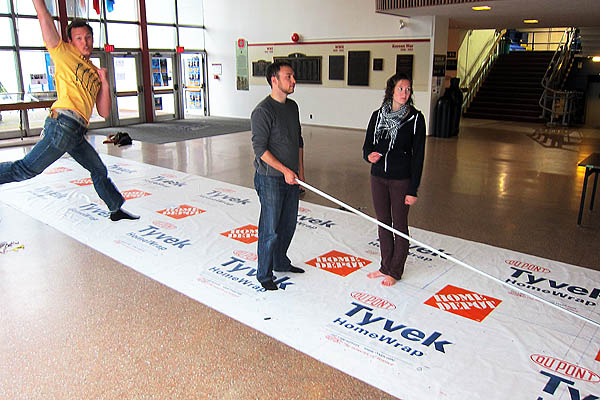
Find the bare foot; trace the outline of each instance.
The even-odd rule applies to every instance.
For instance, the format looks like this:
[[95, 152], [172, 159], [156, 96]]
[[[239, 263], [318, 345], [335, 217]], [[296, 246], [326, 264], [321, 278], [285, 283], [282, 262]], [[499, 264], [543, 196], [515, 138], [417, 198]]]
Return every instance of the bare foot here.
[[371, 273], [367, 274], [367, 277], [372, 279], [374, 278], [385, 277], [386, 275], [382, 273], [378, 270], [377, 271], [369, 272]]
[[386, 276], [384, 280], [383, 280], [381, 284], [384, 286], [390, 286], [394, 285], [397, 281], [396, 279], [390, 276]]

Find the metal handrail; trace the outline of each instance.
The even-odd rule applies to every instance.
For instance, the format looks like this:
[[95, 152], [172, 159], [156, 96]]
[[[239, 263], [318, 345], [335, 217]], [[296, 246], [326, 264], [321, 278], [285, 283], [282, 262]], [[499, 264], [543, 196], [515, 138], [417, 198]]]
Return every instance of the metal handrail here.
[[[574, 106], [576, 99], [582, 95], [579, 91], [570, 91], [560, 90], [568, 73], [572, 59], [573, 53], [572, 48], [576, 38], [575, 32], [575, 28], [568, 28], [564, 33], [561, 39], [561, 43], [555, 52], [542, 80], [541, 84], [544, 89], [539, 101], [539, 104], [542, 109], [542, 117], [546, 119], [548, 113], [550, 117], [549, 124], [554, 124], [554, 119], [562, 115], [562, 125], [569, 125], [573, 114], [575, 110]], [[550, 107], [548, 104], [551, 99]]]
[[503, 30], [501, 31], [496, 31], [496, 37], [485, 59], [482, 63], [479, 69], [472, 79], [465, 86], [467, 89], [463, 101], [462, 110], [465, 110], [469, 107], [481, 85], [487, 76], [499, 54], [500, 44], [507, 30]]

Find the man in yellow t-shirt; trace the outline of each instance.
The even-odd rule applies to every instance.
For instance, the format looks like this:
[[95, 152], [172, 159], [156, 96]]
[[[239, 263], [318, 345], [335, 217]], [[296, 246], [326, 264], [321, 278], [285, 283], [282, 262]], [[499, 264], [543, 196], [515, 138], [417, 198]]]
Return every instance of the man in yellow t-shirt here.
[[67, 27], [68, 42], [61, 40], [53, 20], [43, 0], [33, 0], [46, 46], [55, 65], [55, 76], [58, 100], [52, 105], [50, 114], [46, 119], [43, 131], [45, 135], [23, 159], [12, 162], [0, 163], [0, 184], [29, 179], [39, 174], [66, 152], [85, 168], [90, 171], [95, 190], [110, 210], [110, 219], [114, 221], [140, 218], [120, 209], [125, 200], [108, 176], [108, 171], [98, 154], [86, 140], [85, 135], [94, 104], [102, 117], [106, 118], [110, 115], [111, 101], [106, 68], [96, 68], [89, 59], [93, 49], [93, 30], [84, 20], [75, 20]]

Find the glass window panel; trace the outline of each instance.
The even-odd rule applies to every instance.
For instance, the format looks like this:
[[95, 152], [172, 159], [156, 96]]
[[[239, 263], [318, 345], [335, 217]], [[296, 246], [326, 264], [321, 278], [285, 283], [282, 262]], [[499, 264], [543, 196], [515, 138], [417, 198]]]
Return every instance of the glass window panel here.
[[[13, 2], [15, 7], [15, 13], [21, 15], [37, 15], [32, 1], [17, 0]], [[52, 16], [57, 16], [56, 10], [57, 10], [56, 4], [56, 0], [45, 0], [46, 5]]]
[[153, 57], [151, 63], [151, 67], [153, 83], [153, 86], [160, 89], [173, 89], [173, 74], [172, 57]]
[[122, 119], [135, 118], [139, 118], [139, 100], [138, 96], [128, 96], [124, 97], [117, 97], [118, 118], [122, 120]]
[[146, 14], [148, 23], [168, 23], [175, 24], [175, 0], [146, 0]]
[[[90, 119], [90, 123], [97, 122], [101, 122], [106, 120], [98, 114], [96, 107], [94, 107]], [[90, 56], [90, 60], [97, 68], [101, 68], [101, 61], [99, 57], [93, 56], [91, 58]]]
[[54, 70], [53, 65], [48, 53], [45, 51], [36, 50], [32, 51], [21, 51], [20, 53], [23, 75], [23, 83], [25, 92], [44, 92], [56, 90], [54, 82], [53, 83], [54, 78], [53, 74]]
[[8, 0], [0, 0], [0, 13], [9, 13]]
[[117, 92], [137, 91], [138, 89], [136, 61], [134, 57], [120, 57], [116, 56], [114, 59], [115, 84]]
[[70, 18], [79, 18], [88, 19], [89, 17], [93, 17], [97, 15], [94, 10], [90, 10], [93, 14], [90, 15], [90, 11], [88, 8], [89, 4], [89, 0], [84, 0], [82, 5], [82, 0], [67, 0], [66, 2], [67, 16]]
[[187, 49], [198, 49], [200, 50], [204, 49], [204, 36], [205, 30], [202, 28], [179, 28], [180, 40], [180, 45]]
[[12, 29], [12, 23], [10, 17], [0, 17], [0, 45], [5, 46], [14, 46], [13, 40]]
[[171, 92], [171, 94], [156, 94], [154, 97], [155, 113], [157, 116], [166, 115], [173, 115], [175, 112], [175, 103], [174, 96]]
[[[16, 73], [14, 51], [0, 51], [0, 102], [5, 103], [10, 103], [16, 101], [17, 97], [16, 97], [5, 94], [18, 92], [17, 78]], [[20, 119], [19, 111], [3, 111], [0, 115], [0, 133], [8, 131], [13, 131], [18, 130]]]
[[108, 34], [109, 44], [115, 45], [115, 48], [140, 48], [139, 37], [139, 25], [135, 24], [108, 23]]
[[150, 49], [174, 49], [176, 46], [176, 27], [158, 26], [148, 25], [148, 45]]
[[105, 38], [104, 29], [103, 25], [100, 24], [100, 22], [88, 21], [89, 25], [92, 27], [94, 39], [94, 45], [93, 43], [94, 48], [99, 48], [103, 49], [104, 48]]
[[107, 7], [107, 21], [131, 21], [138, 22], [138, 0], [121, 0], [114, 3], [113, 11], [109, 11]]
[[196, 0], [177, 0], [178, 14], [178, 20], [179, 24], [198, 25], [204, 25], [203, 18], [203, 3]]
[[[34, 47], [44, 47], [44, 44], [42, 36], [41, 29], [39, 23], [37, 19], [17, 18], [17, 27], [19, 40], [19, 44], [21, 47], [25, 47], [29, 46]], [[59, 29], [57, 21], [54, 21], [57, 30]]]

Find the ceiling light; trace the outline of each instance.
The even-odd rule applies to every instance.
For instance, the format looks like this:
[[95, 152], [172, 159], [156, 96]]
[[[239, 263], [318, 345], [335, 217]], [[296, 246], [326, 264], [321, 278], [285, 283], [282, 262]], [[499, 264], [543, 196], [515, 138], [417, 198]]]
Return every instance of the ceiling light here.
[[472, 9], [476, 11], [492, 10], [491, 9], [491, 7], [489, 6], [473, 6]]
[[523, 20], [524, 23], [529, 24], [535, 24], [539, 23], [539, 20], [535, 19], [527, 19]]
[[600, 62], [600, 56], [594, 56], [593, 58], [592, 56], [592, 61], [595, 62]]

